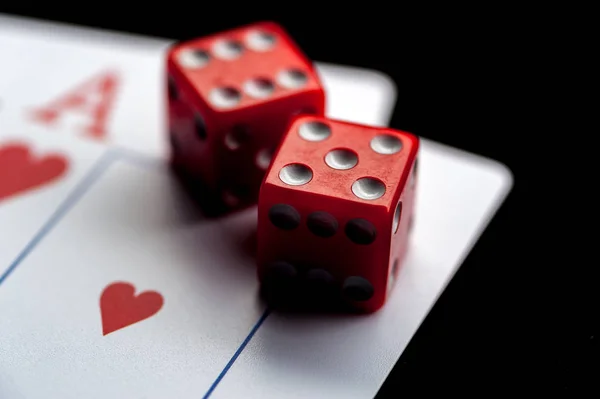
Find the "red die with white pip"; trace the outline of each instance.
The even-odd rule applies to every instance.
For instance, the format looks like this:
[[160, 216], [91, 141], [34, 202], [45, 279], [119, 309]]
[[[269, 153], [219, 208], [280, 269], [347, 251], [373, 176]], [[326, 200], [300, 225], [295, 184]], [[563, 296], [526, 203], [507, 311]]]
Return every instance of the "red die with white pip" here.
[[314, 66], [282, 28], [274, 23], [264, 22], [181, 43], [170, 49], [167, 59], [167, 70], [169, 117], [169, 130], [174, 164], [189, 177], [203, 185], [211, 196], [226, 209], [239, 208], [256, 202], [260, 185], [273, 153], [292, 117], [298, 114], [323, 115], [325, 106], [325, 95]]
[[415, 196], [416, 170], [419, 139], [410, 133], [383, 128], [360, 125], [311, 116], [301, 116], [296, 118], [285, 135], [268, 171], [260, 192], [258, 208], [258, 250], [257, 257], [259, 278], [267, 292], [296, 295], [309, 301], [312, 294], [329, 293], [328, 298], [339, 298], [340, 302], [362, 312], [374, 312], [382, 306], [391, 291], [407, 249]]

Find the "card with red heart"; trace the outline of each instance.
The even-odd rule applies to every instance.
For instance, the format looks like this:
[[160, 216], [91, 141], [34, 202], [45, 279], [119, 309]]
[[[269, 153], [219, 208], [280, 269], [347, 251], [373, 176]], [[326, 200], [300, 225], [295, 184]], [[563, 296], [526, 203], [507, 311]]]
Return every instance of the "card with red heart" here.
[[18, 134], [3, 134], [0, 140], [0, 277], [9, 268], [19, 253], [27, 244], [44, 226], [69, 194], [101, 155], [105, 149], [96, 144], [79, 141], [69, 137], [39, 136], [28, 132], [24, 125]]
[[263, 318], [265, 308], [259, 298], [254, 260], [247, 247], [255, 231], [256, 214], [252, 209], [218, 220], [202, 218], [181, 191], [176, 189], [167, 165], [153, 161], [145, 162], [115, 155], [103, 161], [95, 179], [27, 255], [21, 259], [17, 268], [0, 286], [0, 328], [2, 339], [0, 374], [20, 383], [35, 374], [35, 384], [19, 383], [19, 393], [26, 397], [96, 398], [117, 397], [179, 398], [201, 396], [207, 392], [239, 348]]

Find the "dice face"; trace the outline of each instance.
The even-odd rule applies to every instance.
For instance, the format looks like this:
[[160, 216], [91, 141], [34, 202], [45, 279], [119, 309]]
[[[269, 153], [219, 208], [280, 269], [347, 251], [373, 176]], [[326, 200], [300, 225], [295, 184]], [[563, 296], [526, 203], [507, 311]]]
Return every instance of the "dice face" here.
[[261, 183], [273, 153], [294, 114], [323, 114], [325, 105], [324, 93], [318, 76], [311, 61], [306, 57], [282, 28], [273, 23], [264, 22], [178, 44], [169, 51], [167, 58], [167, 88], [169, 108], [169, 130], [173, 151], [173, 162], [190, 174], [196, 176], [212, 191], [231, 207], [255, 203]]
[[326, 286], [329, 291], [356, 310], [370, 312], [380, 309], [390, 293], [406, 252], [413, 209], [416, 183], [416, 160], [419, 144], [417, 137], [409, 133], [330, 120], [323, 117], [299, 116], [294, 121], [283, 138], [261, 188], [259, 200], [257, 261], [259, 280], [272, 286], [304, 286], [302, 294], [308, 296]]

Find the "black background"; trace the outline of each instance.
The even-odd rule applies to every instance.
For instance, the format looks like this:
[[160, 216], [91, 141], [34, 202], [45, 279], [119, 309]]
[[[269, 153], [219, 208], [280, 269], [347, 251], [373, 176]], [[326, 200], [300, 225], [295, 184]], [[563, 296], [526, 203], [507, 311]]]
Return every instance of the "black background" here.
[[398, 88], [398, 103], [390, 126], [506, 163], [513, 173], [516, 186], [407, 348], [379, 393], [380, 397], [475, 394], [484, 397], [503, 390], [512, 394], [549, 392], [567, 396], [584, 389], [595, 389], [591, 384], [598, 372], [596, 311], [582, 285], [575, 286], [560, 270], [576, 266], [562, 262], [558, 247], [546, 240], [548, 219], [559, 213], [557, 198], [533, 196], [552, 173], [562, 179], [556, 166], [542, 165], [541, 155], [551, 146], [539, 112], [546, 95], [551, 96], [556, 83], [549, 87], [545, 52], [557, 43], [552, 27], [543, 23], [547, 15], [540, 9], [464, 6], [428, 6], [416, 11], [401, 4], [366, 2], [361, 3], [317, 4], [288, 2], [238, 5], [230, 3], [196, 5], [173, 0], [167, 3], [126, 7], [91, 3], [58, 6], [56, 2], [46, 6], [25, 2], [3, 10], [34, 17], [160, 37], [183, 40], [262, 20], [280, 22], [313, 60], [377, 69], [392, 77]]

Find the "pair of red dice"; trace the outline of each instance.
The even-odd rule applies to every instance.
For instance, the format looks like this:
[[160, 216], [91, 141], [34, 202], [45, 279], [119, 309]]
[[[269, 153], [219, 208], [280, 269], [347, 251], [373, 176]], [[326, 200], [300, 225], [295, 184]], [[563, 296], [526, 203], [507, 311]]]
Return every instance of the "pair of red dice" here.
[[203, 195], [223, 209], [233, 210], [258, 203], [257, 262], [259, 279], [270, 298], [286, 298], [298, 303], [343, 305], [358, 311], [371, 312], [380, 308], [390, 294], [407, 249], [409, 233], [412, 223], [419, 142], [416, 136], [405, 132], [332, 120], [325, 117], [325, 92], [313, 64], [281, 27], [268, 21], [177, 44], [171, 48], [167, 57], [167, 68], [169, 131], [174, 166], [185, 175], [188, 183], [201, 188]]

